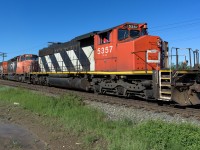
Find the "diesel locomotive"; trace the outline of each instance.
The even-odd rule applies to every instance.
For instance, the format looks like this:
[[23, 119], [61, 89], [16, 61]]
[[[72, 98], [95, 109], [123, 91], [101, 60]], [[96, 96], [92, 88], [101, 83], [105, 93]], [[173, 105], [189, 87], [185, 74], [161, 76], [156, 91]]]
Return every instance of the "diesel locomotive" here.
[[[169, 55], [168, 43], [157, 36], [148, 35], [146, 23], [132, 23], [128, 22], [112, 28], [100, 31], [94, 31], [77, 37], [65, 43], [52, 43], [47, 47], [39, 50], [39, 55], [27, 54], [19, 56], [9, 60], [10, 61], [0, 63], [0, 70], [1, 78], [11, 80], [36, 84], [86, 91], [102, 94], [116, 95], [116, 96], [132, 98], [137, 97], [148, 100], [165, 101], [172, 101], [182, 106], [195, 105], [200, 104], [199, 54], [197, 50], [188, 49], [189, 55], [189, 60], [190, 64], [182, 68], [179, 67], [179, 57], [180, 49], [176, 48], [170, 49], [176, 51], [176, 63], [173, 68], [172, 66], [169, 59], [173, 57]], [[193, 51], [194, 57], [191, 56]], [[191, 62], [193, 57], [193, 64]]]

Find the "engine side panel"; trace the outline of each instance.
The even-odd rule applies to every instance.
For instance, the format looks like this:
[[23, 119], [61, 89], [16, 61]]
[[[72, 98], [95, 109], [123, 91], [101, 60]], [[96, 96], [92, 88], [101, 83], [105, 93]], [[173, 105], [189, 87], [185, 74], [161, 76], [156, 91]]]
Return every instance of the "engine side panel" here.
[[53, 45], [43, 49], [39, 51], [39, 65], [41, 69], [41, 72], [66, 72], [64, 71], [72, 72], [77, 71], [75, 72], [88, 71], [95, 71], [94, 49], [94, 34], [89, 33], [89, 34], [84, 35], [76, 38], [70, 41], [65, 43], [53, 44]]
[[66, 50], [62, 50], [61, 52], [39, 57], [39, 65], [41, 69], [41, 72], [59, 72], [70, 71], [68, 72], [77, 71], [95, 71], [94, 48], [93, 50], [92, 46], [86, 46], [88, 47], [83, 47], [79, 49]]

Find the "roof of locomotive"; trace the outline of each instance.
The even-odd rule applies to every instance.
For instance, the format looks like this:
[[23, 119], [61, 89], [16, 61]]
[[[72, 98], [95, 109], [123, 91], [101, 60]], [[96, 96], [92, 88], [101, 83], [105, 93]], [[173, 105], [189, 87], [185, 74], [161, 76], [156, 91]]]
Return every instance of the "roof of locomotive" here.
[[38, 57], [37, 56], [39, 55], [33, 54], [22, 54], [24, 55], [19, 55], [12, 58], [7, 61], [8, 62], [18, 61], [17, 60], [17, 58], [21, 56], [30, 55]]
[[88, 38], [93, 36], [99, 32], [100, 31], [94, 31], [92, 32], [91, 32], [78, 36], [71, 40], [81, 41], [80, 40]]
[[131, 22], [127, 22], [122, 24], [121, 24], [117, 26], [115, 26], [111, 28], [106, 29], [98, 32], [97, 34], [100, 34], [105, 32], [110, 31], [121, 26], [129, 24], [148, 24], [146, 23], [135, 23]]
[[95, 35], [96, 34], [98, 34], [109, 31], [124, 25], [129, 24], [148, 24], [146, 23], [136, 23], [130, 22], [126, 22], [117, 26], [115, 26], [111, 28], [106, 29], [99, 31], [93, 31], [82, 35], [78, 36], [71, 40], [76, 40], [77, 41], [91, 37]]
[[145, 23], [135, 23], [128, 22], [121, 24], [117, 26], [114, 26], [114, 27], [99, 31], [94, 31], [78, 36], [67, 42], [61, 43], [63, 42], [49, 42], [52, 44], [47, 46], [49, 47], [42, 48], [44, 49], [39, 50], [39, 56], [43, 56], [52, 54], [56, 52], [57, 50], [61, 49], [65, 48], [63, 49], [69, 49], [67, 48], [72, 49], [78, 47], [78, 46], [82, 40], [92, 38], [90, 37], [94, 37], [94, 35], [104, 33], [102, 32], [106, 32], [114, 29], [127, 24], [147, 24]]
[[39, 56], [43, 56], [52, 54], [54, 53], [57, 48], [57, 50], [60, 49], [67, 48], [72, 49], [78, 47], [79, 44], [81, 40], [87, 39], [92, 37], [96, 34], [97, 34], [98, 31], [94, 31], [92, 32], [91, 32], [78, 36], [67, 42], [61, 43], [63, 42], [52, 42], [52, 44], [47, 47], [43, 48], [44, 49], [39, 50]]
[[16, 57], [25, 56], [37, 56], [35, 57], [39, 56], [35, 54], [22, 54], [24, 55], [20, 55]]
[[68, 43], [74, 43], [81, 40], [86, 39], [93, 36], [98, 32], [100, 31], [95, 31], [91, 32], [78, 36], [67, 42], [61, 43], [63, 42], [50, 42], [48, 43], [53, 43], [47, 47], [42, 49], [42, 50], [48, 48], [56, 48], [62, 45], [63, 44], [68, 44], [66, 43], [70, 44]]

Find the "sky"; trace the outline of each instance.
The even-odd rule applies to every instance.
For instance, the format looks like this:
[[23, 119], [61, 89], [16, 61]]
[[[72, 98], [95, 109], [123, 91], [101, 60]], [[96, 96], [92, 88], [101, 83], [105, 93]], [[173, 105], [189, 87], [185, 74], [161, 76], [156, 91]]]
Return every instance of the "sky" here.
[[[165, 41], [169, 41], [169, 47], [189, 48], [196, 49], [200, 49], [200, 15], [199, 11], [200, 5], [200, 0], [146, 0], [125, 0], [121, 1], [113, 0], [0, 0], [0, 52], [8, 53], [7, 54], [6, 60], [18, 55], [31, 53], [38, 54], [38, 50], [47, 46], [48, 42], [65, 42], [70, 40], [77, 36], [93, 31], [98, 31], [113, 27], [127, 22], [142, 23], [146, 22], [148, 25], [148, 31], [150, 35], [156, 35], [161, 37]], [[185, 50], [180, 53], [185, 53]], [[2, 61], [1, 56], [0, 61]]]

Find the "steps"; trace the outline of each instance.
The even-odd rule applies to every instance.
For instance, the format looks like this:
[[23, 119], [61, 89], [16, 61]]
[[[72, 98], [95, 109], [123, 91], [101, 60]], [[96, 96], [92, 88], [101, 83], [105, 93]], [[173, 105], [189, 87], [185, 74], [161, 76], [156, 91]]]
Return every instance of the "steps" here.
[[168, 101], [171, 100], [171, 75], [170, 77], [171, 73], [170, 70], [160, 70], [159, 73], [159, 79], [158, 77], [159, 83], [159, 99], [162, 100]]

